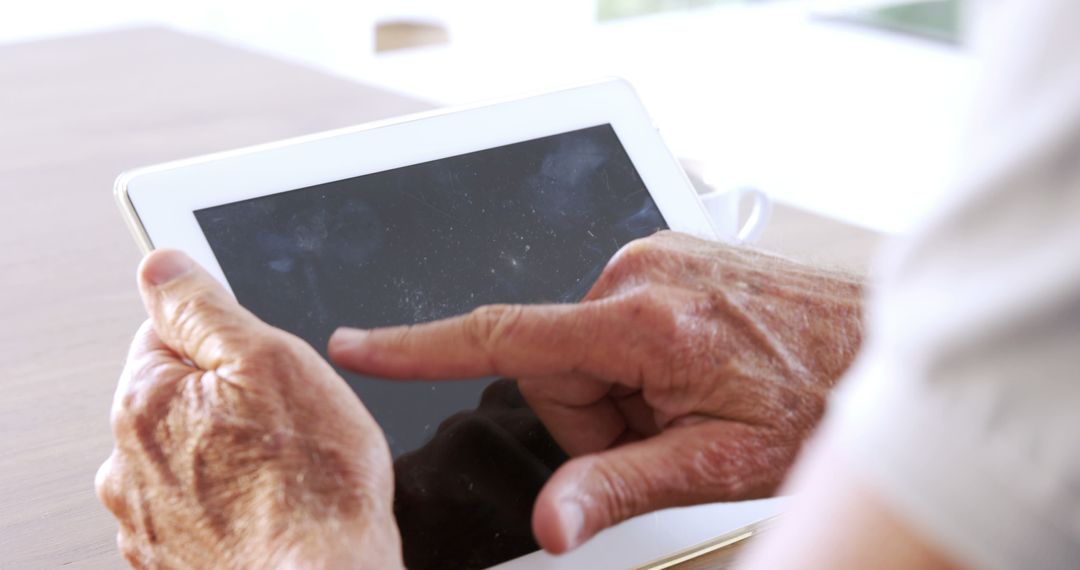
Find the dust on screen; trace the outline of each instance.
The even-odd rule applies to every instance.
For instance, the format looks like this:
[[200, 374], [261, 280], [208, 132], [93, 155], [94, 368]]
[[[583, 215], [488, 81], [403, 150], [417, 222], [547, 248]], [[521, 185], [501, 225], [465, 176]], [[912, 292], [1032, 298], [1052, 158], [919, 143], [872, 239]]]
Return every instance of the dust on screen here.
[[[668, 227], [610, 124], [592, 127], [196, 211], [195, 216], [239, 302], [267, 322], [300, 336], [325, 356], [328, 337], [337, 326], [372, 327], [422, 322], [464, 313], [487, 303], [577, 302], [585, 295], [613, 254], [625, 243]], [[395, 382], [340, 372], [385, 431], [394, 457], [397, 488], [395, 506], [408, 568], [482, 568], [536, 550], [529, 526], [532, 502], [543, 483], [565, 457], [523, 401], [513, 380], [478, 379], [446, 382]]]

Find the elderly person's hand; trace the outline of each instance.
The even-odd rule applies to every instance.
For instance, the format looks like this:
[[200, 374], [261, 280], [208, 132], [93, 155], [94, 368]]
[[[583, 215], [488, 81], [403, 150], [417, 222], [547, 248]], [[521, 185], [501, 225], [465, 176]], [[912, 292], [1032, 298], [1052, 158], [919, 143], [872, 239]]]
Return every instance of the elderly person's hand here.
[[664, 507], [769, 496], [776, 490], [803, 443], [824, 412], [828, 392], [852, 360], [860, 344], [861, 281], [846, 275], [813, 269], [783, 259], [668, 232], [628, 244], [615, 256], [581, 305], [485, 306], [466, 316], [413, 326], [367, 331], [341, 329], [330, 340], [331, 357], [344, 366], [366, 374], [396, 378], [459, 378], [492, 375], [518, 377], [523, 395], [557, 441], [573, 458], [555, 473], [537, 498], [532, 527], [541, 546], [552, 552], [565, 552], [608, 526], [635, 515]]
[[96, 485], [100, 499], [120, 520], [119, 549], [134, 566], [158, 568], [401, 567], [400, 541], [392, 513], [393, 479], [390, 454], [382, 432], [348, 386], [314, 350], [297, 338], [269, 326], [239, 306], [205, 271], [179, 252], [159, 251], [147, 256], [139, 271], [139, 285], [150, 319], [137, 333], [113, 403], [112, 422], [117, 447], [98, 473]]

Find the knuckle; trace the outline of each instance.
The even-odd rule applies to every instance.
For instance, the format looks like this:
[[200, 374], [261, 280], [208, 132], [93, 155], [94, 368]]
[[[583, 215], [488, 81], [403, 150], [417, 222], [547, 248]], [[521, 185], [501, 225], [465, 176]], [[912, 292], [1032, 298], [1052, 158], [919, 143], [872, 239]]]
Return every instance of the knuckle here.
[[522, 314], [522, 307], [515, 305], [487, 305], [474, 310], [465, 322], [465, 334], [471, 343], [488, 351], [492, 351], [499, 340], [513, 335], [520, 321]]
[[394, 328], [392, 333], [387, 336], [387, 345], [394, 350], [407, 350], [412, 344], [416, 334], [417, 324], [407, 324], [402, 326]]
[[114, 479], [115, 475], [113, 470], [111, 458], [98, 469], [95, 479], [95, 491], [100, 501], [108, 507], [111, 502], [114, 501], [117, 494], [115, 488]]
[[660, 251], [669, 252], [674, 250], [690, 236], [668, 229], [662, 229], [649, 236], [648, 238], [655, 251]]
[[134, 418], [136, 414], [133, 410], [135, 406], [134, 397], [129, 391], [123, 394], [118, 397], [111, 409], [110, 416], [110, 423], [114, 436], [118, 439], [125, 437], [130, 433], [134, 427]]
[[611, 257], [589, 295], [598, 296], [607, 296], [615, 290], [628, 288], [644, 281], [664, 278], [656, 272], [669, 262], [673, 247], [672, 242], [678, 239], [679, 234], [665, 230], [650, 236], [636, 239], [624, 245]]
[[625, 299], [626, 309], [632, 320], [637, 321], [639, 326], [647, 327], [642, 329], [649, 331], [650, 336], [656, 336], [668, 341], [680, 330], [680, 326], [683, 316], [677, 301], [677, 296], [675, 291], [667, 287], [647, 285], [634, 289]]
[[175, 364], [171, 361], [162, 359], [152, 355], [143, 355], [129, 362], [122, 374], [128, 376], [120, 383], [124, 387], [115, 400], [110, 413], [110, 422], [115, 436], [122, 437], [128, 434], [142, 421], [155, 412], [153, 405], [160, 390], [171, 384], [170, 380], [175, 378], [176, 371], [169, 369]]
[[682, 358], [693, 346], [694, 324], [684, 313], [684, 308], [676, 291], [666, 287], [650, 285], [636, 288], [621, 300], [627, 330], [632, 332], [627, 336], [627, 342], [631, 344], [634, 353], [638, 355], [639, 369], [637, 374], [643, 378], [648, 378], [649, 391], [670, 392], [684, 369], [694, 361]]
[[614, 272], [626, 272], [639, 270], [653, 260], [659, 248], [656, 237], [649, 237], [636, 239], [626, 244], [617, 251], [608, 264], [608, 269]]
[[118, 395], [111, 409], [110, 416], [110, 423], [114, 436], [119, 439], [128, 435], [134, 429], [136, 418], [144, 413], [145, 407], [144, 400], [138, 397], [130, 381], [126, 390]]
[[120, 495], [110, 490], [105, 490], [98, 493], [99, 499], [103, 506], [113, 514], [118, 519], [127, 520], [127, 508], [125, 499]]
[[122, 468], [115, 452], [98, 470], [95, 479], [95, 491], [101, 504], [123, 523], [127, 520], [129, 512], [126, 498], [122, 490]]

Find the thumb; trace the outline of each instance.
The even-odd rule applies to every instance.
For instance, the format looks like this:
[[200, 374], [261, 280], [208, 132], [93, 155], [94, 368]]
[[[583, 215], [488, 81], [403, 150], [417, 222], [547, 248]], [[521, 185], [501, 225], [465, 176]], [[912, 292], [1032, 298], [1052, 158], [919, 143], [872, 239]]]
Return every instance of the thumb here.
[[751, 426], [718, 420], [705, 420], [693, 425], [671, 428], [655, 437], [627, 444], [599, 453], [581, 456], [566, 463], [554, 473], [539, 494], [534, 509], [532, 522], [537, 541], [547, 551], [559, 554], [575, 548], [602, 530], [632, 517], [665, 508], [726, 500], [758, 498], [771, 495], [776, 486], [765, 477], [775, 475], [764, 458], [773, 455], [761, 450]]
[[243, 342], [264, 324], [244, 308], [211, 276], [184, 253], [174, 250], [155, 250], [144, 258], [138, 270], [138, 287], [156, 334], [165, 345], [200, 368], [206, 370], [218, 369], [234, 351], [227, 348]]

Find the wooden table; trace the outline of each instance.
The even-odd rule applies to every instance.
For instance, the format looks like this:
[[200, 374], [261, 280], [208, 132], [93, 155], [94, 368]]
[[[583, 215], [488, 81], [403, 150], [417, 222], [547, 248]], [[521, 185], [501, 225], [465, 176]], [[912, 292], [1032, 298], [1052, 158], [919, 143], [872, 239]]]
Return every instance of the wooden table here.
[[[210, 41], [160, 29], [141, 29], [0, 47], [0, 353], [0, 568], [48, 568], [72, 564], [80, 568], [114, 568], [122, 564], [114, 546], [115, 523], [94, 497], [92, 477], [112, 446], [107, 411], [131, 334], [144, 317], [133, 277], [139, 254], [113, 203], [112, 182], [118, 172], [131, 167], [318, 131], [426, 109], [430, 105]], [[874, 234], [780, 206], [763, 244], [781, 252], [860, 270], [878, 241]]]

